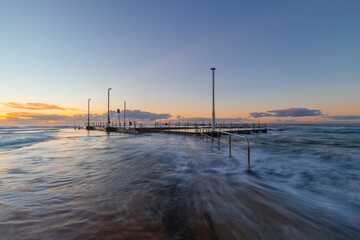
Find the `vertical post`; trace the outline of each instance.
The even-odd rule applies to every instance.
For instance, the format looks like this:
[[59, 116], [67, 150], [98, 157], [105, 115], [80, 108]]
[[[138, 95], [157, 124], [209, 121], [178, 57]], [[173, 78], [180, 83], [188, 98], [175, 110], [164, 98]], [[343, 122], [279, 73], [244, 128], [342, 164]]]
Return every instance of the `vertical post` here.
[[90, 100], [92, 99], [88, 99], [88, 123], [87, 124], [89, 128], [90, 124], [89, 126], [90, 123]]
[[247, 146], [248, 154], [248, 171], [250, 171], [250, 146], [248, 142], [248, 148]]
[[117, 109], [118, 116], [119, 122], [118, 126], [119, 124], [119, 127], [121, 127], [120, 118], [120, 109]]
[[108, 117], [107, 121], [108, 119], [107, 123], [107, 127], [109, 127], [110, 121], [110, 114], [109, 110], [110, 108], [110, 90], [113, 88], [108, 88]]
[[124, 130], [126, 126], [126, 117], [125, 119], [126, 116], [126, 112], [125, 114], [126, 108], [126, 100], [124, 100]]
[[231, 156], [231, 135], [229, 135], [229, 156]]
[[211, 142], [213, 145], [213, 130], [211, 130]]
[[215, 128], [215, 69], [217, 68], [211, 68], [212, 72], [212, 129], [214, 132]]
[[220, 132], [218, 132], [218, 150], [220, 150]]

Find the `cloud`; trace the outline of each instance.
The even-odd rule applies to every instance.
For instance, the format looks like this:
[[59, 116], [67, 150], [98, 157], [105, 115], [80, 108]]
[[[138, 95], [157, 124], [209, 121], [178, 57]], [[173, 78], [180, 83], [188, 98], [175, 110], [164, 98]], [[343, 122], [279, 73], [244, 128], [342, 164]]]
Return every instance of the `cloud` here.
[[18, 118], [27, 119], [46, 120], [65, 120], [73, 118], [74, 117], [66, 115], [50, 114], [31, 113], [27, 112], [11, 112], [6, 115], [7, 117]]
[[[26, 112], [11, 112], [4, 115], [0, 117], [0, 123], [7, 124], [84, 124], [87, 120], [87, 114], [72, 115], [50, 114], [46, 114]], [[167, 119], [171, 117], [171, 115], [167, 113], [158, 114], [139, 110], [126, 110], [126, 120], [135, 121], [151, 121], [158, 120]], [[102, 114], [90, 114], [90, 118], [91, 122], [103, 122], [107, 121], [107, 112]], [[111, 121], [118, 121], [118, 116], [115, 110], [110, 112]], [[123, 121], [123, 112], [120, 113], [121, 121]]]
[[[190, 118], [177, 118], [177, 121], [184, 122], [203, 122], [205, 123], [212, 122], [212, 118], [198, 117], [192, 117]], [[249, 121], [253, 121], [253, 120], [245, 118], [237, 117], [239, 118], [216, 118], [216, 122], [222, 122], [226, 123], [237, 122]]]
[[78, 110], [80, 109], [72, 108], [63, 108], [56, 105], [47, 104], [43, 103], [22, 103], [10, 102], [8, 103], [1, 103], [1, 104], [9, 107], [22, 109], [35, 110], [64, 110], [62, 111], [71, 110]]
[[328, 116], [326, 117], [332, 119], [337, 120], [360, 120], [360, 116], [356, 115], [338, 115], [334, 116]]
[[250, 113], [250, 116], [254, 118], [267, 117], [300, 117], [317, 116], [321, 116], [323, 115], [321, 111], [319, 110], [315, 110], [304, 108], [286, 108], [288, 109], [272, 110], [265, 112], [254, 112]]
[[272, 114], [264, 112], [253, 112], [249, 114], [251, 115], [250, 116], [254, 118], [258, 118], [262, 117], [273, 116]]
[[297, 123], [297, 121], [292, 119], [290, 120], [284, 120], [284, 123]]
[[[167, 119], [171, 117], [172, 116], [168, 113], [159, 113], [161, 114], [154, 113], [138, 110], [126, 110], [126, 118], [129, 119], [135, 120], [152, 121], [162, 119]], [[113, 115], [117, 113], [114, 110]], [[122, 113], [123, 115], [123, 111], [121, 111]]]

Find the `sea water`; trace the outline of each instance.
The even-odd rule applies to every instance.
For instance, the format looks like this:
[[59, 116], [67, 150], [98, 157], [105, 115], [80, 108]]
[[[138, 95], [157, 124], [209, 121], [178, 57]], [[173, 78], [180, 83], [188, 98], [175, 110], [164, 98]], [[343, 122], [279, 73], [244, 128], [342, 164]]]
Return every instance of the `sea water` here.
[[[66, 126], [0, 126], [0, 239], [300, 239], [360, 239], [360, 125], [279, 125], [269, 125], [268, 133], [247, 135], [251, 145], [251, 171], [247, 172], [247, 156], [232, 149], [232, 157], [228, 156], [228, 146], [222, 145], [219, 151], [216, 143], [212, 146], [211, 141], [205, 141], [200, 137], [156, 133], [136, 135], [119, 133], [108, 134], [98, 131], [75, 130]], [[246, 150], [243, 141], [234, 139], [232, 143]]]

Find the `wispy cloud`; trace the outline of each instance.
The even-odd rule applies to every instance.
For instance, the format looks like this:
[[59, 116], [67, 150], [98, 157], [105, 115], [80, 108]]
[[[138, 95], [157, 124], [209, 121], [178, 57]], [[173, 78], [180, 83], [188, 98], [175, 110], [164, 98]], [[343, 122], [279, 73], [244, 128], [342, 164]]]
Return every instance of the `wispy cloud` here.
[[[212, 118], [200, 117], [196, 117], [184, 118], [180, 116], [177, 116], [177, 121], [184, 122], [203, 122], [207, 123], [212, 121]], [[238, 117], [236, 118], [216, 118], [216, 122], [223, 122], [228, 123], [235, 122], [252, 121], [254, 121], [253, 120], [245, 118]]]
[[[50, 114], [46, 114], [26, 112], [11, 112], [4, 115], [2, 115], [0, 119], [0, 123], [7, 124], [71, 124], [84, 124], [87, 120], [87, 114], [72, 115]], [[171, 115], [167, 113], [162, 113], [158, 114], [139, 110], [126, 110], [126, 120], [135, 121], [150, 121], [167, 119], [171, 117]], [[107, 112], [102, 114], [91, 114], [90, 116], [92, 122], [101, 122], [107, 120]], [[112, 121], [118, 121], [118, 116], [116, 111], [110, 111], [110, 116]], [[123, 121], [123, 112], [120, 113], [121, 121]]]
[[358, 115], [337, 115], [333, 116], [328, 116], [326, 117], [332, 119], [337, 120], [360, 120], [360, 116]]
[[[154, 113], [138, 110], [126, 110], [126, 118], [132, 119], [135, 120], [152, 121], [162, 119], [167, 119], [171, 117], [172, 116], [168, 113], [163, 113], [157, 114], [159, 113]], [[112, 113], [115, 114], [116, 112]]]
[[264, 112], [254, 112], [250, 113], [250, 116], [254, 118], [267, 117], [300, 117], [317, 116], [321, 116], [323, 115], [321, 111], [320, 110], [316, 110], [304, 108], [286, 108], [288, 109], [271, 110]]
[[266, 117], [270, 116], [274, 116], [275, 115], [265, 112], [253, 112], [249, 114], [251, 115], [250, 116], [254, 118]]
[[21, 109], [36, 110], [61, 110], [65, 111], [68, 110], [78, 110], [80, 109], [72, 108], [66, 108], [60, 107], [56, 105], [41, 103], [23, 103], [9, 102], [7, 103], [1, 103], [1, 104], [9, 107]]

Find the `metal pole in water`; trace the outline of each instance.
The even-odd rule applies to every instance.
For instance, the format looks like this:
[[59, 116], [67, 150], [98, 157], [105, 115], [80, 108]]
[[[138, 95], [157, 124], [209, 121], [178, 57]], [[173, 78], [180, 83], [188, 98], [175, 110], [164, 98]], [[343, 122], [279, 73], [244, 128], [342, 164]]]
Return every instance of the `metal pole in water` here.
[[248, 171], [250, 171], [250, 146], [248, 143]]
[[212, 129], [214, 132], [215, 128], [215, 69], [217, 69], [213, 67], [212, 69], [211, 67], [212, 73]]
[[220, 132], [218, 132], [218, 150], [220, 150]]
[[124, 100], [124, 128], [125, 130], [126, 123], [125, 119], [126, 120], [125, 116], [126, 106], [126, 100]]
[[89, 128], [90, 120], [90, 100], [92, 99], [88, 99], [88, 124], [87, 124]]
[[229, 156], [231, 156], [231, 135], [229, 135]]
[[107, 127], [109, 127], [110, 121], [110, 115], [109, 111], [110, 107], [110, 90], [113, 88], [108, 88], [108, 122], [107, 120], [108, 124], [107, 122]]
[[119, 122], [119, 127], [121, 127], [120, 116], [120, 109], [117, 109], [118, 116]]

